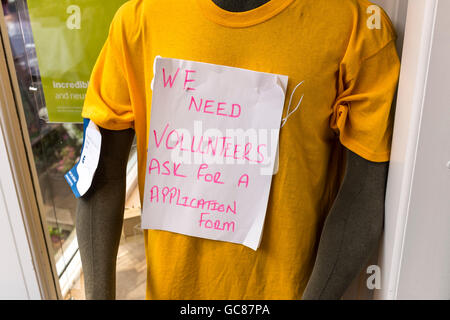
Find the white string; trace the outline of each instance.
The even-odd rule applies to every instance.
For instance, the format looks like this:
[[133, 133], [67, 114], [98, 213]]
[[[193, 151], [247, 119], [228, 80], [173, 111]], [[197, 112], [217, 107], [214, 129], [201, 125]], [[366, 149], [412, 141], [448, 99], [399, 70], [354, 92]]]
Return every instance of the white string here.
[[290, 98], [289, 103], [287, 108], [286, 117], [283, 118], [282, 121], [281, 127], [283, 127], [286, 123], [288, 119], [299, 107], [301, 103], [304, 96], [303, 94], [296, 107], [290, 113], [290, 109], [292, 101], [293, 96], [298, 87], [302, 84], [303, 84], [304, 81], [303, 81], [298, 84], [297, 85], [292, 92]]

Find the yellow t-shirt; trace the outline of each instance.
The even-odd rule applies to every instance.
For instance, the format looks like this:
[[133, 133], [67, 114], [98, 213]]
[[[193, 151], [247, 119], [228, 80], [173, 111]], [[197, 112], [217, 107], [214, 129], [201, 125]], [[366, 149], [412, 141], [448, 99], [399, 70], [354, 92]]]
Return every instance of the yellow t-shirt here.
[[[254, 251], [242, 245], [193, 237], [164, 231], [145, 230], [146, 255], [148, 268], [147, 299], [300, 299], [313, 267], [322, 224], [333, 202], [342, 178], [345, 160], [342, 145], [368, 160], [381, 162], [389, 160], [393, 115], [391, 105], [398, 79], [399, 61], [395, 46], [395, 32], [386, 13], [368, 10], [372, 4], [365, 0], [272, 0], [259, 8], [239, 14], [219, 9], [211, 0], [131, 0], [118, 10], [111, 25], [109, 36], [93, 70], [82, 115], [104, 128], [114, 130], [134, 128], [137, 136], [140, 194], [142, 202], [143, 195], [152, 92], [153, 64], [155, 56], [211, 63], [289, 76], [287, 98], [298, 83], [305, 81], [293, 96], [293, 106], [304, 95], [300, 108], [291, 115], [280, 131], [279, 150], [279, 170], [273, 177], [267, 212], [260, 248]], [[285, 116], [288, 102], [286, 98], [283, 115]]]

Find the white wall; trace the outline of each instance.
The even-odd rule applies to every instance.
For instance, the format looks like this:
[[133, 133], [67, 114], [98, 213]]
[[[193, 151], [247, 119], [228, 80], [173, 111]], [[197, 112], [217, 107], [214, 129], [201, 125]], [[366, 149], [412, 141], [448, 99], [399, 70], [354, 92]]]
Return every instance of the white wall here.
[[396, 113], [393, 142], [386, 201], [385, 233], [379, 262], [382, 272], [382, 287], [375, 296], [380, 299], [450, 299], [450, 171], [445, 167], [450, 158], [450, 91], [448, 87], [450, 80], [450, 64], [447, 57], [450, 56], [450, 24], [446, 15], [450, 10], [450, 0], [414, 0], [409, 2]]
[[3, 133], [0, 126], [0, 233], [0, 299], [40, 299], [40, 294], [39, 287], [34, 268], [21, 214], [21, 209], [19, 205], [9, 162], [7, 155]]
[[446, 168], [450, 160], [450, 61], [450, 21], [448, 17], [450, 10], [450, 0], [440, 0], [437, 7], [431, 53], [424, 98], [415, 166], [411, 189], [411, 197], [406, 224], [397, 293], [397, 299], [450, 299], [450, 168]]

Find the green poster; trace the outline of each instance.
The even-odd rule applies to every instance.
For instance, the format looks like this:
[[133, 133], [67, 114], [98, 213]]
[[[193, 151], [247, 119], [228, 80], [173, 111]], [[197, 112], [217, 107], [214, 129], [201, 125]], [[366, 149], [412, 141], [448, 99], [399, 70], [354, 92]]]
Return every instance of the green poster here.
[[111, 20], [118, 9], [126, 0], [28, 0], [27, 2], [36, 50], [46, 106], [50, 122], [82, 122], [81, 111], [91, 72], [100, 51], [107, 37]]

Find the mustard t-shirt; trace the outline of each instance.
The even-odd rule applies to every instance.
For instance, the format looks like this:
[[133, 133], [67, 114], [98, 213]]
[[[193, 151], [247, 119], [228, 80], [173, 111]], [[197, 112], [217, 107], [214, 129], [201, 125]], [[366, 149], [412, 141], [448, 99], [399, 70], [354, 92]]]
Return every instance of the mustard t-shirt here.
[[[260, 247], [256, 252], [242, 245], [193, 237], [165, 231], [144, 230], [147, 262], [147, 299], [300, 299], [313, 267], [322, 225], [336, 195], [342, 178], [345, 159], [342, 145], [370, 161], [381, 162], [389, 160], [393, 115], [391, 106], [398, 79], [399, 61], [395, 46], [395, 32], [387, 15], [365, 0], [273, 0], [251, 11], [235, 13], [222, 10], [210, 0], [133, 0], [125, 3], [118, 11], [111, 25], [109, 36], [101, 52], [92, 74], [82, 114], [104, 128], [114, 130], [134, 128], [137, 138], [140, 194], [142, 202], [144, 185], [152, 93], [153, 64], [155, 56], [198, 61], [290, 76], [286, 96], [290, 96], [295, 86], [303, 81], [293, 96], [293, 107], [303, 95], [300, 107], [291, 115], [280, 131], [279, 150], [279, 171], [273, 176], [268, 206]], [[282, 116], [286, 115], [288, 98]]]

